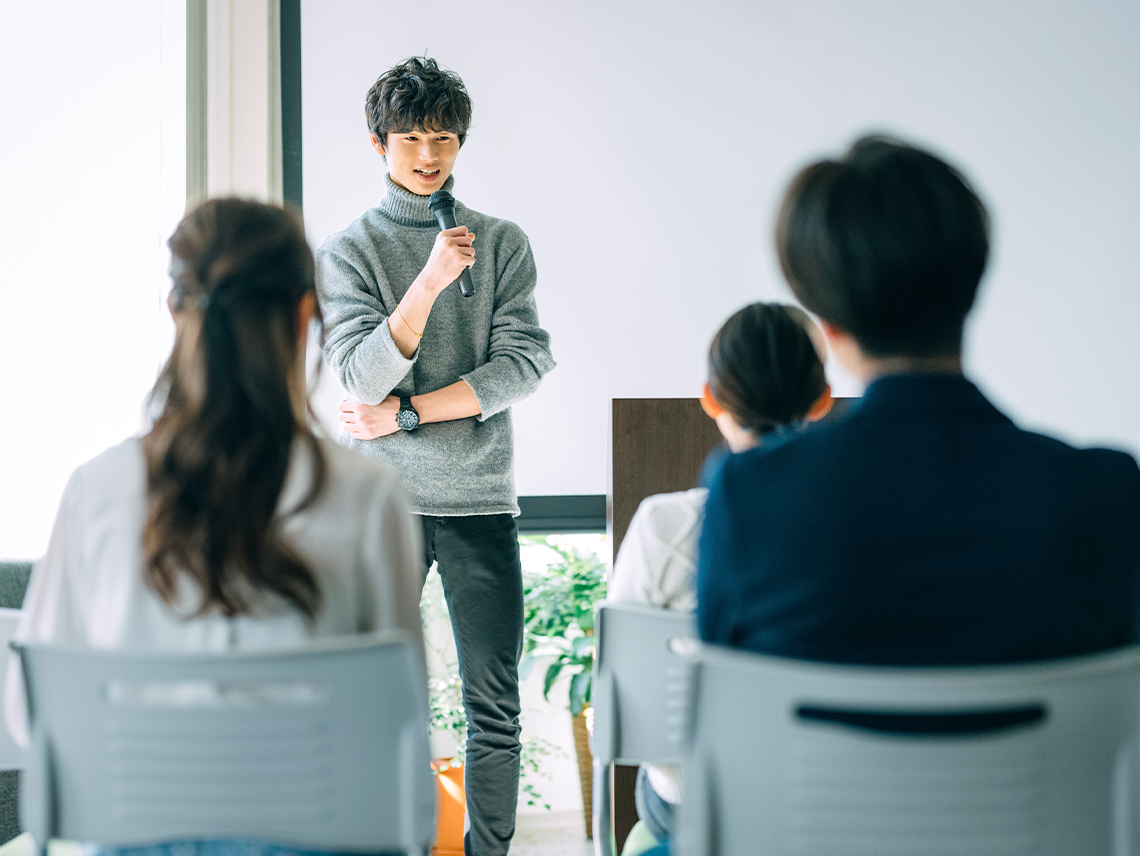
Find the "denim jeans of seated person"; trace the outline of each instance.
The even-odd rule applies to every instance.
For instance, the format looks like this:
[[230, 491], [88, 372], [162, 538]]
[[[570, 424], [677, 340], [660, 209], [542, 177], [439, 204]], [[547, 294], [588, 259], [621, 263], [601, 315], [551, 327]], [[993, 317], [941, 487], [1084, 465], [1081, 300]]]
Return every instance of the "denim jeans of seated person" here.
[[[179, 841], [150, 845], [126, 847], [102, 847], [97, 845], [90, 851], [85, 850], [84, 856], [135, 856], [345, 856], [341, 853], [300, 850], [254, 840], [240, 839], [205, 841]], [[371, 856], [400, 856], [395, 853], [376, 853]]]
[[506, 856], [514, 833], [519, 783], [520, 735], [520, 702], [517, 668], [522, 649], [523, 595], [517, 525], [510, 514], [452, 517], [422, 517], [426, 569], [437, 563], [456, 643], [468, 729], [465, 770], [467, 821], [464, 852], [470, 856]]
[[667, 842], [671, 837], [675, 811], [674, 805], [663, 798], [654, 790], [645, 769], [639, 768], [635, 786], [635, 804], [639, 818], [651, 834], [660, 842]]

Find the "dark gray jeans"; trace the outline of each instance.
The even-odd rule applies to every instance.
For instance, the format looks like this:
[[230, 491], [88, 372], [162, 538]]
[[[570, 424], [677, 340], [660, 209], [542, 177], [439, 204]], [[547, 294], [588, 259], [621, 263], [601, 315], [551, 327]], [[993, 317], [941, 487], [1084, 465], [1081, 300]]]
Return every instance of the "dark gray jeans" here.
[[520, 704], [517, 667], [521, 655], [523, 612], [521, 566], [516, 523], [510, 514], [458, 517], [422, 517], [427, 569], [435, 562], [441, 578], [458, 651], [458, 660], [468, 727], [465, 775], [466, 802], [469, 828], [465, 836], [465, 853], [469, 856], [506, 856], [514, 833], [519, 781], [520, 737]]

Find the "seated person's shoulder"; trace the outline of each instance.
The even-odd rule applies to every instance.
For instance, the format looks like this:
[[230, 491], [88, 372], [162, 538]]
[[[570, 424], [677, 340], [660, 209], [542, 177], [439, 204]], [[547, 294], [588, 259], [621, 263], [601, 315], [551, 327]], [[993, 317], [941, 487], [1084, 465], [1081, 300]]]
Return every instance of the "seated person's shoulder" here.
[[344, 499], [355, 505], [369, 497], [402, 489], [402, 483], [399, 475], [393, 467], [383, 461], [341, 446], [331, 440], [320, 439], [320, 446], [327, 462], [327, 475], [324, 493], [326, 498], [335, 501], [339, 498]]
[[322, 437], [318, 442], [329, 464], [330, 476], [342, 481], [367, 483], [379, 481], [389, 483], [399, 480], [399, 475], [393, 467], [380, 459], [369, 456], [340, 445], [336, 441]]
[[1089, 492], [1099, 495], [1103, 501], [1122, 505], [1140, 522], [1140, 470], [1134, 457], [1124, 451], [1103, 448], [1074, 449], [1076, 459], [1089, 486]]
[[615, 562], [611, 585], [607, 596], [610, 600], [641, 602], [657, 608], [678, 609], [692, 609], [695, 605], [695, 575], [697, 545], [708, 491], [702, 487], [686, 491], [653, 495], [643, 500], [631, 521]]
[[642, 525], [654, 528], [670, 528], [679, 523], [689, 523], [695, 516], [698, 521], [703, 512], [708, 492], [707, 488], [699, 487], [690, 490], [652, 495], [644, 499], [639, 506], [635, 516], [639, 518]]
[[146, 487], [146, 465], [141, 439], [131, 438], [107, 449], [75, 470], [69, 483], [69, 490], [81, 490], [85, 496], [92, 499], [97, 495], [110, 501], [129, 495], [143, 495]]
[[1029, 431], [1018, 431], [1025, 446], [1040, 455], [1042, 460], [1062, 471], [1087, 480], [1098, 481], [1140, 491], [1140, 469], [1135, 458], [1125, 451], [1101, 447], [1076, 447], [1054, 437]]

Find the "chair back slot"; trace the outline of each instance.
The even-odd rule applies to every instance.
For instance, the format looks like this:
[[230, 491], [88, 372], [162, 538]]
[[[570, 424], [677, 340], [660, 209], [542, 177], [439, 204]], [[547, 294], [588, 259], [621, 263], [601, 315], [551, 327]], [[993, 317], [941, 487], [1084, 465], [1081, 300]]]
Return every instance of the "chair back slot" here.
[[834, 724], [861, 730], [885, 734], [923, 736], [972, 735], [991, 733], [1040, 724], [1046, 718], [1046, 709], [1042, 704], [1009, 708], [963, 711], [897, 711], [836, 709], [812, 705], [798, 705], [795, 715], [802, 720]]

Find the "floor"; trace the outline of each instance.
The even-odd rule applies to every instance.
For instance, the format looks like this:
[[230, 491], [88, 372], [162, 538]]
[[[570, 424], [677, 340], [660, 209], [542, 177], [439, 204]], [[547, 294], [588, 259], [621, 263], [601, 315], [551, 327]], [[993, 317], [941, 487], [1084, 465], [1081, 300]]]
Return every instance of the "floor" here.
[[582, 814], [578, 812], [550, 812], [543, 814], [522, 814], [518, 817], [515, 835], [510, 852], [512, 856], [593, 856], [593, 843], [586, 838]]
[[[592, 842], [586, 839], [581, 812], [551, 812], [543, 815], [534, 814], [520, 815], [517, 822], [516, 833], [510, 852], [512, 856], [594, 856]], [[30, 835], [26, 833], [0, 847], [0, 856], [36, 856]], [[85, 856], [82, 847], [72, 842], [53, 841], [49, 849], [49, 856]]]

